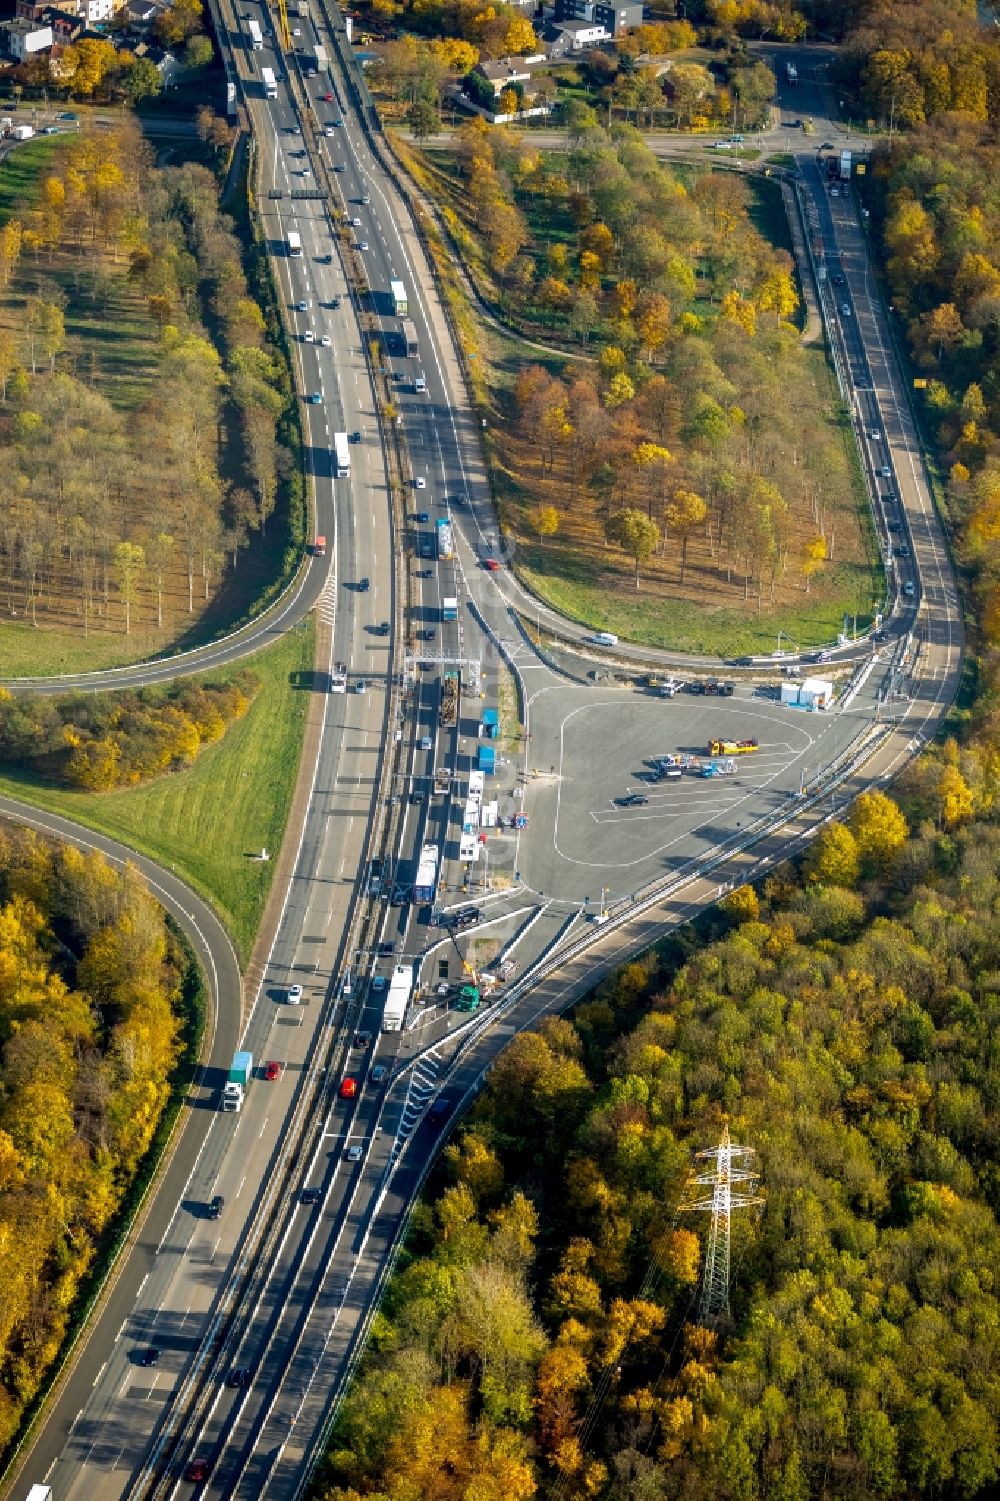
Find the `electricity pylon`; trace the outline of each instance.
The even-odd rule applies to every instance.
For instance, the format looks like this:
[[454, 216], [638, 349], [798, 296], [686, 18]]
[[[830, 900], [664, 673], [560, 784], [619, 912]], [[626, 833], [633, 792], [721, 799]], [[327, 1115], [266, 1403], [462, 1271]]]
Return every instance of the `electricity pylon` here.
[[[717, 1148], [698, 1151], [695, 1158], [714, 1162], [711, 1170], [692, 1174], [687, 1185], [681, 1210], [708, 1212], [712, 1215], [698, 1313], [699, 1323], [710, 1324], [729, 1314], [730, 1249], [731, 1214], [735, 1210], [760, 1206], [765, 1201], [754, 1193], [760, 1176], [753, 1166], [754, 1150], [731, 1143], [728, 1124]], [[710, 1187], [710, 1194], [698, 1195], [698, 1187]], [[745, 1185], [742, 1191], [732, 1191], [735, 1184]]]

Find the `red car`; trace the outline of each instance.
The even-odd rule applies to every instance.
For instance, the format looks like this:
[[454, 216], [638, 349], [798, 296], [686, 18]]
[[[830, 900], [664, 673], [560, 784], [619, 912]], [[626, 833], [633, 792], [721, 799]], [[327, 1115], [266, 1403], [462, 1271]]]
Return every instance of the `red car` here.
[[483, 567], [488, 571], [498, 571], [500, 567], [499, 562], [493, 558], [486, 558], [483, 563]]
[[354, 1097], [357, 1093], [357, 1081], [352, 1077], [348, 1076], [343, 1079], [340, 1085], [339, 1094], [342, 1099], [349, 1099]]
[[270, 1061], [265, 1066], [265, 1079], [269, 1081], [277, 1080], [281, 1075], [283, 1065], [277, 1061]]
[[328, 91], [322, 95], [324, 102], [333, 102], [334, 97], [333, 93]]
[[209, 1470], [209, 1464], [207, 1460], [201, 1459], [195, 1459], [186, 1468], [184, 1477], [186, 1481], [195, 1483], [202, 1482], [208, 1478]]

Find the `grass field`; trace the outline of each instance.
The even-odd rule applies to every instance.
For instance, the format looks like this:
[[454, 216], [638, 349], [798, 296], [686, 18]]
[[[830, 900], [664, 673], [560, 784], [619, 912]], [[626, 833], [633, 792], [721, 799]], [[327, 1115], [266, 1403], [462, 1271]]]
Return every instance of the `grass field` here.
[[249, 954], [270, 885], [273, 865], [248, 858], [264, 846], [274, 855], [281, 845], [300, 756], [308, 692], [293, 685], [303, 676], [308, 682], [313, 659], [314, 637], [311, 619], [252, 661], [262, 683], [246, 718], [235, 723], [221, 742], [206, 749], [192, 767], [133, 790], [97, 795], [55, 789], [28, 778], [2, 775], [0, 785], [4, 791], [111, 836], [170, 867], [213, 904], [231, 934], [242, 962]]
[[3, 169], [0, 173], [0, 224], [4, 223], [23, 206], [33, 202], [40, 172], [49, 165], [59, 144], [60, 136], [38, 136], [17, 146], [3, 161]]

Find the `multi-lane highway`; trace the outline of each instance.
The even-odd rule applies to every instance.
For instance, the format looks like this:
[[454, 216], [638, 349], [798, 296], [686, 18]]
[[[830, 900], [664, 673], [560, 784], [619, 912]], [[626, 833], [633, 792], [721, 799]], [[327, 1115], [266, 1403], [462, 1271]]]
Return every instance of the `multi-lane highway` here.
[[[844, 268], [829, 313], [860, 386], [857, 407], [872, 460], [893, 469], [913, 554], [899, 578], [912, 580], [923, 635], [896, 725], [871, 731], [871, 759], [861, 756], [864, 725], [836, 745], [852, 754], [819, 799], [790, 797], [751, 835], [734, 820], [733, 836], [630, 910], [623, 900], [588, 947], [568, 941], [561, 965], [523, 977], [501, 1009], [471, 1022], [465, 1042], [444, 1015], [400, 1035], [379, 1034], [382, 993], [369, 987], [379, 942], [411, 957], [429, 942], [411, 907], [366, 900], [367, 862], [374, 852], [410, 866], [424, 841], [454, 842], [456, 817], [423, 795], [434, 767], [469, 767], [459, 730], [438, 726], [441, 674], [453, 662], [495, 694], [500, 668], [495, 642], [512, 634], [503, 577], [482, 566], [497, 541], [476, 428], [432, 277], [406, 207], [359, 122], [339, 32], [314, 15], [292, 19], [294, 55], [277, 46], [266, 7], [252, 3], [238, 13], [223, 4], [217, 23], [238, 67], [260, 160], [259, 202], [294, 340], [319, 532], [327, 538], [327, 554], [311, 563], [298, 603], [316, 606], [327, 668], [347, 663], [346, 691], [324, 693], [322, 734], [295, 869], [260, 993], [247, 997], [240, 1041], [258, 1065], [241, 1113], [218, 1112], [219, 1068], [206, 1070], [170, 1176], [100, 1319], [29, 1452], [17, 1483], [46, 1479], [56, 1499], [174, 1494], [189, 1466], [205, 1465], [199, 1493], [219, 1497], [296, 1496], [330, 1410], [351, 1369], [400, 1230], [441, 1131], [423, 1109], [444, 1080], [450, 1100], [462, 1100], [515, 1029], [574, 998], [614, 963], [794, 849], [849, 795], [891, 774], [934, 728], [953, 697], [962, 649], [955, 587], [878, 304], [868, 284], [866, 253], [850, 200], [832, 201], [814, 180], [827, 264]], [[404, 493], [392, 490], [393, 463], [376, 415], [375, 369], [398, 411]], [[388, 299], [391, 281], [403, 281], [420, 354], [400, 348], [400, 315]], [[334, 477], [333, 434], [350, 433], [350, 479]], [[456, 557], [438, 561], [433, 537], [439, 519], [452, 523]], [[309, 50], [322, 44], [332, 59], [331, 71], [307, 78]], [[250, 15], [260, 23], [266, 46], [252, 54], [244, 44]], [[456, 621], [441, 618], [453, 589], [463, 602]], [[275, 98], [263, 97], [261, 68], [276, 72]], [[299, 235], [302, 255], [289, 254], [289, 234]], [[302, 985], [301, 1002], [288, 1004], [289, 986]]]

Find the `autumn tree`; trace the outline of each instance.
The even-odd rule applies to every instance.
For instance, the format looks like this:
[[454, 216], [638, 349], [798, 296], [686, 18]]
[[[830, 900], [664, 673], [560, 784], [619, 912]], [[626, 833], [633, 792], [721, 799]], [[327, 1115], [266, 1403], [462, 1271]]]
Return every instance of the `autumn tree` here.
[[848, 826], [855, 839], [859, 858], [864, 869], [875, 872], [887, 871], [904, 843], [908, 833], [906, 821], [897, 804], [885, 794], [877, 790], [862, 793], [855, 802], [848, 821]]
[[668, 530], [680, 540], [681, 546], [679, 583], [683, 585], [685, 573], [687, 550], [691, 535], [696, 529], [704, 524], [708, 515], [708, 507], [704, 499], [695, 492], [685, 489], [676, 489], [673, 494], [664, 514]]
[[605, 527], [607, 537], [633, 558], [635, 565], [635, 587], [639, 588], [640, 566], [652, 556], [659, 542], [660, 530], [657, 524], [641, 511], [626, 507], [608, 517]]

